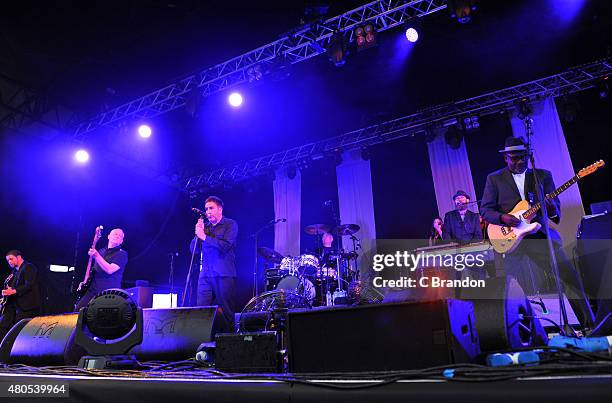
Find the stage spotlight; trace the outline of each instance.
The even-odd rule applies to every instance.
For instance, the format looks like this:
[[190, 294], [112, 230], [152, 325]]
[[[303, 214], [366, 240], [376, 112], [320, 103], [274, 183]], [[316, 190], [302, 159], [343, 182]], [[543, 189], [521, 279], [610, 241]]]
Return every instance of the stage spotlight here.
[[152, 132], [152, 130], [150, 126], [143, 124], [138, 127], [138, 133], [141, 138], [148, 138], [151, 136]]
[[367, 24], [364, 26], [357, 26], [354, 31], [356, 46], [357, 44], [357, 50], [360, 51], [371, 47], [376, 45], [376, 32], [372, 24]]
[[529, 103], [528, 99], [524, 98], [517, 103], [517, 107], [518, 111], [517, 116], [518, 119], [522, 120], [531, 115], [532, 111], [531, 107]]
[[459, 149], [463, 140], [464, 135], [463, 130], [456, 125], [452, 125], [447, 128], [445, 135], [445, 140], [447, 144], [450, 148], [455, 150]]
[[412, 27], [411, 27], [407, 29], [405, 33], [406, 37], [409, 42], [414, 43], [418, 40], [419, 36], [419, 35], [416, 29]]
[[142, 309], [138, 307], [126, 291], [119, 289], [108, 289], [96, 295], [85, 308], [80, 310], [77, 322], [75, 340], [76, 344], [84, 348], [90, 356], [83, 356], [79, 362], [79, 367], [89, 369], [110, 369], [133, 368], [138, 367], [138, 363], [133, 355], [127, 355], [129, 350], [142, 342], [143, 330]]
[[79, 149], [75, 154], [74, 156], [77, 162], [82, 163], [82, 164], [88, 162], [89, 158], [90, 158], [89, 154], [86, 150], [82, 149]]
[[609, 91], [608, 76], [604, 76], [600, 81], [597, 87], [598, 89], [599, 98], [601, 99], [605, 99], [608, 97]]
[[346, 48], [343, 34], [340, 32], [334, 34], [331, 38], [326, 50], [330, 61], [337, 67], [341, 67], [346, 63], [345, 56]]
[[239, 107], [243, 103], [243, 99], [240, 93], [235, 92], [231, 94], [230, 95], [228, 99], [230, 105], [234, 107]]
[[451, 19], [457, 19], [458, 23], [464, 24], [470, 22], [472, 18], [473, 13], [471, 13], [477, 9], [476, 0], [448, 0], [448, 7]]

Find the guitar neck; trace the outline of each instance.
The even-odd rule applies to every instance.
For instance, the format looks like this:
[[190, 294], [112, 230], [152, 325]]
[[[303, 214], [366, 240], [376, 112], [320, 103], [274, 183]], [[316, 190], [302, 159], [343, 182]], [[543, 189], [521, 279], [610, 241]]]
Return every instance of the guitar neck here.
[[[549, 200], [553, 199], [557, 197], [566, 190], [574, 184], [577, 183], [580, 178], [578, 175], [576, 175], [566, 182], [551, 193], [545, 196], [545, 200]], [[542, 204], [543, 203], [539, 202], [535, 204], [523, 214], [523, 218], [530, 218], [536, 215], [536, 214], [541, 208]]]

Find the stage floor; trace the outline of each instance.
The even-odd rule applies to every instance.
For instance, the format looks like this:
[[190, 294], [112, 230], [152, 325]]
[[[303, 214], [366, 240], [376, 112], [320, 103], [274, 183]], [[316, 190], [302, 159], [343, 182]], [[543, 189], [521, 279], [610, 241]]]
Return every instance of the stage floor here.
[[[527, 377], [513, 380], [474, 382], [428, 379], [417, 379], [385, 381], [373, 379], [354, 379], [354, 375], [344, 379], [302, 378], [290, 380], [273, 380], [274, 374], [248, 375], [248, 379], [214, 379], [186, 374], [181, 378], [175, 371], [172, 378], [144, 378], [135, 371], [118, 373], [114, 376], [27, 374], [21, 374], [16, 368], [9, 373], [0, 370], [1, 397], [8, 397], [7, 391], [8, 385], [23, 384], [41, 385], [46, 384], [68, 384], [66, 396], [54, 399], [65, 402], [121, 402], [132, 401], [165, 402], [211, 401], [220, 402], [358, 402], [374, 401], [387, 403], [420, 401], [455, 402], [493, 401], [514, 403], [529, 400], [536, 402], [550, 402], [609, 401], [612, 388], [612, 374], [575, 376], [549, 376]], [[41, 401], [39, 397], [21, 397], [18, 401]]]

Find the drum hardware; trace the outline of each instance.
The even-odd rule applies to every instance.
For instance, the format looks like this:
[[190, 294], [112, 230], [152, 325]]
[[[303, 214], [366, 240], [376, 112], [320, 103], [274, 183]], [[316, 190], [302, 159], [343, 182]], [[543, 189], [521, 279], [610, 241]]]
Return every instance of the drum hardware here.
[[268, 263], [278, 264], [281, 263], [281, 262], [284, 257], [283, 255], [272, 249], [267, 247], [258, 247], [257, 251], [259, 256], [260, 256]]

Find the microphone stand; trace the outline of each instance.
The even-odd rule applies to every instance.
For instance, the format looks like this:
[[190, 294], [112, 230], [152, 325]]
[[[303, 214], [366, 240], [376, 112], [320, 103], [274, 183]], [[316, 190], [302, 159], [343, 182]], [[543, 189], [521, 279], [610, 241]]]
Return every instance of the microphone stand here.
[[[186, 280], [186, 284], [182, 295], [181, 306], [185, 306], [187, 295], [191, 293], [191, 285], [193, 269], [193, 265], [195, 258], [195, 254], [201, 241], [196, 235], [192, 241], [194, 245], [191, 253], [191, 257], [189, 265], [188, 274]], [[205, 223], [209, 221], [208, 220], [205, 215], [205, 213], [198, 210], [191, 209], [199, 214], [199, 218], [203, 219]], [[203, 263], [202, 260], [202, 248], [200, 245], [200, 268]]]
[[169, 254], [170, 260], [169, 280], [170, 292], [170, 306], [172, 309], [173, 301], [174, 281], [174, 257], [178, 255], [177, 254], [176, 252], [172, 252]]
[[537, 199], [541, 205], [542, 224], [546, 238], [551, 265], [558, 294], [559, 304], [561, 316], [561, 328], [566, 336], [576, 336], [575, 332], [570, 325], [568, 320], [567, 313], [563, 296], [563, 290], [560, 278], [558, 265], [552, 239], [550, 235], [550, 231], [548, 209], [544, 192], [544, 187], [537, 175], [534, 155], [531, 144], [531, 140], [533, 133], [533, 127], [532, 129], [533, 119], [527, 115], [524, 120], [525, 129], [527, 137], [527, 148], [533, 176]]
[[253, 289], [252, 287], [253, 298], [259, 294], [258, 289], [258, 235], [264, 230], [275, 225], [284, 219], [274, 219], [263, 226], [253, 233], [249, 237], [254, 239], [255, 248], [254, 249], [254, 258], [253, 281]]

